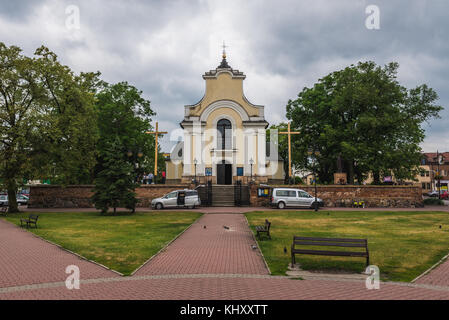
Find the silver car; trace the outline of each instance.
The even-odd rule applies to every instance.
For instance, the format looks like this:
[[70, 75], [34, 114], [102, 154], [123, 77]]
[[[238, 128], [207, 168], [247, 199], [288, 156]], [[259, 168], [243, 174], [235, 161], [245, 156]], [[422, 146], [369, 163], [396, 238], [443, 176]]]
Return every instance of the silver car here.
[[[287, 207], [298, 207], [315, 208], [315, 197], [309, 194], [305, 191], [300, 189], [288, 188], [273, 188], [272, 193], [271, 201], [271, 205], [276, 206], [280, 209], [283, 209]], [[324, 204], [323, 200], [317, 197], [318, 206], [323, 206]]]
[[195, 190], [177, 190], [171, 192], [167, 194], [162, 197], [158, 198], [152, 200], [151, 205], [152, 208], [158, 210], [165, 208], [182, 208], [187, 207], [192, 209], [196, 206], [202, 205], [197, 191]]

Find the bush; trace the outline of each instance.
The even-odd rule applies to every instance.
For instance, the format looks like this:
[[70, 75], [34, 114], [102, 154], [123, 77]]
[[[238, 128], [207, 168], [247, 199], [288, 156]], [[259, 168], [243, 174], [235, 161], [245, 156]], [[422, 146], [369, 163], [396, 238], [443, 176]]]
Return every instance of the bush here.
[[444, 203], [441, 199], [433, 198], [426, 198], [428, 199], [424, 199], [423, 203], [425, 204], [423, 205], [444, 205]]

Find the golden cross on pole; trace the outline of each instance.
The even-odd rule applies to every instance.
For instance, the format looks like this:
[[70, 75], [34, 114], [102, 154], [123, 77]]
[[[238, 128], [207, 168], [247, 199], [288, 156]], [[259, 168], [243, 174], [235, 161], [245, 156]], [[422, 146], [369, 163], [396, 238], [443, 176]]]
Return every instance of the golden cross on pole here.
[[292, 132], [290, 129], [290, 122], [288, 122], [288, 131], [286, 132], [279, 132], [279, 134], [287, 134], [288, 136], [288, 147], [289, 165], [289, 178], [293, 177], [292, 176], [291, 159], [291, 135], [294, 134], [300, 134], [300, 132]]
[[154, 173], [155, 179], [157, 175], [157, 167], [158, 149], [158, 138], [159, 134], [166, 134], [169, 132], [159, 132], [158, 129], [158, 122], [156, 122], [156, 128], [154, 132], [145, 132], [148, 134], [154, 134], [155, 136], [155, 160]]

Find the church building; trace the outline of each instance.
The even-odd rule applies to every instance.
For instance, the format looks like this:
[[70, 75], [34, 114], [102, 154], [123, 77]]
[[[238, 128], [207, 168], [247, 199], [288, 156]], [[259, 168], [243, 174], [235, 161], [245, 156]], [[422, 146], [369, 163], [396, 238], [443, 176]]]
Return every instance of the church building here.
[[166, 162], [167, 184], [184, 183], [190, 183], [195, 179], [199, 183], [210, 181], [214, 184], [232, 185], [238, 180], [245, 184], [251, 181], [262, 183], [282, 183], [284, 178], [283, 160], [278, 158], [277, 145], [272, 138], [271, 143], [267, 143], [266, 129], [269, 127], [264, 115], [264, 106], [252, 104], [245, 96], [243, 90], [243, 81], [246, 77], [242, 71], [231, 68], [226, 59], [226, 52], [223, 51], [222, 61], [216, 69], [205, 73], [203, 77], [206, 87], [204, 96], [197, 104], [185, 106], [184, 118], [180, 124], [183, 130], [184, 139], [175, 146]]

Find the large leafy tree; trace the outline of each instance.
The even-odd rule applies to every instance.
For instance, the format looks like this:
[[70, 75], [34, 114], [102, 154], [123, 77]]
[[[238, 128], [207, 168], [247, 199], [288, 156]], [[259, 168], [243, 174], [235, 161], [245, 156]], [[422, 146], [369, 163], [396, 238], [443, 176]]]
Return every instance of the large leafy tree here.
[[46, 110], [43, 102], [45, 95], [45, 90], [42, 83], [38, 80], [39, 71], [32, 59], [21, 54], [21, 49], [15, 46], [8, 47], [0, 42], [0, 136], [1, 140], [0, 149], [0, 170], [3, 187], [7, 189], [9, 201], [9, 212], [17, 212], [16, 191], [24, 174], [31, 170], [29, 158], [33, 148], [32, 142], [35, 136], [39, 134], [39, 128], [45, 121]]
[[41, 126], [42, 133], [38, 140], [34, 141], [35, 166], [41, 168], [39, 178], [49, 177], [53, 183], [66, 184], [87, 184], [93, 182], [93, 171], [96, 161], [96, 150], [95, 146], [98, 139], [98, 132], [95, 109], [95, 94], [99, 82], [98, 77], [100, 73], [83, 73], [76, 75], [66, 66], [61, 65], [58, 61], [56, 55], [45, 47], [41, 47], [36, 52], [37, 57], [36, 64], [39, 69], [39, 79], [43, 84], [45, 91], [45, 103], [48, 114], [45, 124]]
[[60, 64], [55, 54], [44, 47], [37, 49], [33, 58], [23, 55], [20, 48], [0, 43], [0, 171], [3, 187], [7, 188], [10, 212], [17, 212], [16, 191], [25, 179], [42, 178], [50, 176], [58, 178], [62, 183], [78, 183], [86, 180], [94, 165], [95, 156], [96, 127], [94, 109], [92, 88], [96, 74], [87, 74], [75, 75], [69, 68]]
[[333, 174], [340, 169], [348, 174], [348, 181], [352, 184], [356, 178], [360, 183], [369, 173], [373, 174], [375, 184], [380, 182], [380, 177], [393, 174], [397, 179], [413, 179], [417, 172], [422, 152], [419, 145], [426, 135], [421, 124], [437, 116], [442, 108], [434, 103], [439, 98], [434, 90], [425, 85], [408, 90], [397, 82], [398, 63], [391, 63], [383, 67], [378, 66], [373, 62], [361, 62], [356, 65], [352, 65], [340, 71], [333, 72], [321, 79], [311, 88], [304, 88], [299, 94], [297, 100], [290, 100], [287, 105], [287, 118], [292, 120], [293, 127], [302, 132], [295, 140], [295, 165], [306, 168], [308, 161], [307, 150], [312, 148], [320, 152], [318, 159], [318, 175], [321, 182], [333, 182]]
[[[110, 199], [114, 203], [113, 207], [120, 206], [126, 207], [129, 203], [136, 203], [131, 200], [135, 184], [123, 183], [122, 178], [117, 182], [118, 177], [113, 174], [118, 166], [110, 159], [116, 159], [120, 164], [124, 161], [128, 164], [122, 168], [121, 175], [127, 174], [136, 183], [143, 173], [150, 171], [154, 163], [154, 136], [144, 133], [152, 129], [151, 122], [151, 117], [156, 115], [150, 106], [150, 102], [142, 97], [142, 92], [133, 86], [125, 82], [121, 82], [113, 85], [103, 83], [101, 89], [96, 96], [96, 103], [99, 133], [100, 137], [97, 144], [98, 156], [96, 169], [95, 192], [93, 199], [97, 206], [102, 206], [103, 210], [107, 210], [104, 204], [106, 199]], [[115, 193], [110, 193], [110, 186], [119, 183], [122, 187], [122, 198], [117, 199]], [[112, 157], [111, 150], [118, 154]], [[123, 191], [125, 186], [127, 191]]]

